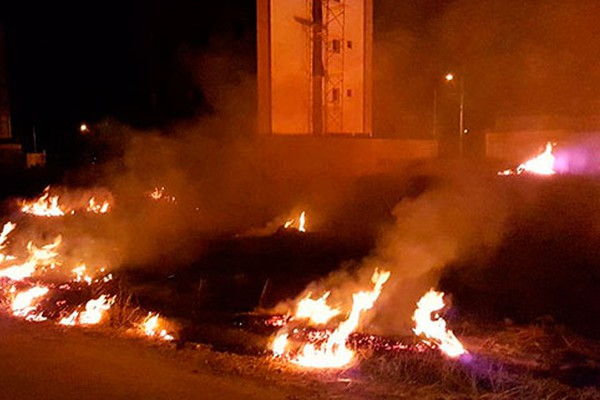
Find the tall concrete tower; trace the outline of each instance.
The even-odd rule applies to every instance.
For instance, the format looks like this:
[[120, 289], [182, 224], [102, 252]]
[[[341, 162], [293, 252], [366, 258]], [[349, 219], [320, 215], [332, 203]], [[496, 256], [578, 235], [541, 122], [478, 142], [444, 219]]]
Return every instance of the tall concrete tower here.
[[0, 25], [0, 139], [8, 139], [12, 138], [11, 129], [10, 111], [8, 97], [8, 89], [6, 63], [6, 53], [4, 43], [4, 33], [2, 28]]
[[372, 72], [373, 0], [257, 0], [258, 84], [258, 131], [264, 134], [301, 134], [324, 135], [349, 134], [372, 135]]

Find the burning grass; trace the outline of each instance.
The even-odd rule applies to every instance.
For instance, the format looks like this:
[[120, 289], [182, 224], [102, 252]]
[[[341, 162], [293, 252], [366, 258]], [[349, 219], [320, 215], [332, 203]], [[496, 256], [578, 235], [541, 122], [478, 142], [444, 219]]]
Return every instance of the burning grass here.
[[[293, 385], [317, 387], [316, 393], [348, 397], [407, 397], [568, 398], [593, 398], [598, 395], [598, 351], [582, 352], [586, 341], [531, 328], [516, 331], [491, 329], [465, 334], [466, 330], [458, 330], [456, 335], [445, 325], [443, 293], [432, 291], [425, 293], [414, 314], [416, 337], [395, 339], [361, 333], [361, 321], [385, 290], [390, 273], [382, 271], [373, 274], [372, 281], [343, 294], [350, 299], [344, 304], [330, 303], [329, 291], [319, 292], [298, 299], [296, 309], [286, 317], [269, 316], [271, 330], [256, 332], [242, 325], [215, 324], [189, 314], [185, 329], [178, 338], [178, 347], [199, 347], [192, 343], [200, 341], [208, 344], [212, 351], [201, 346], [199, 356], [227, 371], [273, 382], [282, 377]], [[51, 320], [67, 326], [103, 324], [126, 329], [138, 335], [166, 342], [175, 339], [164, 308], [160, 315], [137, 305], [131, 290], [118, 275], [112, 276], [109, 271], [66, 262], [62, 256], [62, 240], [31, 241], [24, 251], [13, 253], [17, 246], [7, 246], [19, 227], [7, 222], [0, 236], [5, 307], [12, 315], [31, 321]], [[293, 231], [295, 240], [302, 241], [301, 250], [306, 253], [312, 233], [306, 233], [306, 214], [302, 212]], [[235, 259], [232, 275], [241, 282], [249, 277], [239, 271], [240, 259]], [[47, 275], [60, 270], [69, 274], [69, 279], [60, 281], [50, 280]], [[156, 199], [150, 194], [148, 200], [160, 208], [160, 201], [168, 201], [170, 207], [179, 207], [162, 194]], [[47, 192], [38, 199], [53, 206], [61, 207]], [[280, 236], [266, 246], [283, 246], [285, 237]], [[195, 286], [188, 275], [184, 275], [185, 285]], [[273, 358], [268, 342], [279, 357]], [[201, 292], [201, 280], [193, 290]], [[220, 292], [226, 292], [222, 285], [217, 285]], [[59, 216], [45, 220], [61, 220]], [[277, 259], [277, 267], [284, 263]], [[261, 299], [267, 286], [265, 282]]]
[[[250, 350], [260, 348], [265, 341], [265, 335], [249, 331], [252, 322], [248, 320], [243, 324], [232, 322], [228, 325], [215, 326], [208, 345], [189, 345], [190, 355], [198, 364], [207, 365], [218, 374], [250, 377], [275, 385], [285, 385], [297, 389], [299, 393], [308, 388], [323, 398], [412, 398], [435, 399], [441, 398], [528, 399], [597, 399], [600, 393], [597, 381], [588, 381], [587, 385], [576, 385], [571, 382], [562, 381], [552, 374], [553, 369], [525, 362], [527, 358], [553, 351], [545, 346], [532, 353], [526, 338], [537, 338], [534, 342], [546, 342], [549, 347], [554, 333], [536, 326], [502, 328], [489, 326], [478, 328], [477, 336], [469, 336], [465, 341], [478, 349], [469, 359], [452, 360], [429, 348], [422, 347], [413, 339], [396, 340], [364, 335], [352, 335], [349, 344], [356, 352], [357, 362], [350, 366], [338, 369], [310, 369]], [[568, 334], [569, 340], [578, 341], [578, 346], [594, 347], [593, 342]], [[497, 349], [491, 352], [476, 346], [484, 341], [488, 349]], [[403, 341], [408, 344], [397, 346]]]

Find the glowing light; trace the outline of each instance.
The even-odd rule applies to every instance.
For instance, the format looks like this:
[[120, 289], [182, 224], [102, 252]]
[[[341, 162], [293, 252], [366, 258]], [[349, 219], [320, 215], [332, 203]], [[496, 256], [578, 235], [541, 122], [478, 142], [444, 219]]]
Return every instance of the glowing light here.
[[450, 73], [448, 73], [447, 75], [446, 73], [445, 80], [449, 82], [449, 81], [453, 81], [455, 77], [454, 74]]
[[451, 331], [447, 329], [445, 320], [438, 315], [438, 312], [444, 308], [445, 304], [443, 298], [445, 294], [431, 289], [418, 301], [416, 310], [413, 315], [413, 320], [415, 323], [413, 330], [416, 335], [423, 336], [425, 343], [438, 348], [449, 357], [454, 358], [467, 353], [464, 347]]

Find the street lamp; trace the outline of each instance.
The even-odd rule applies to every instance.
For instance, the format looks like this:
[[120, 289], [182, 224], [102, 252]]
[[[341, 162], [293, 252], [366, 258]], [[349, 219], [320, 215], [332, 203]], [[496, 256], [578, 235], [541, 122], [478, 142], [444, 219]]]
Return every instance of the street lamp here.
[[[464, 123], [464, 100], [465, 96], [464, 83], [464, 75], [460, 74], [458, 78], [459, 82], [460, 97], [459, 108], [459, 151], [460, 157], [463, 157], [464, 150], [463, 149], [463, 144], [465, 132]], [[446, 82], [453, 82], [456, 78], [455, 74], [451, 73], [447, 73], [445, 77]]]
[[[459, 118], [459, 151], [461, 158], [463, 155], [463, 140], [465, 132], [464, 125], [464, 98], [465, 96], [463, 75], [462, 74], [458, 76], [460, 93]], [[437, 130], [437, 115], [438, 101], [437, 88], [434, 88], [433, 99], [433, 127], [432, 131], [434, 139], [438, 139]], [[447, 73], [444, 77], [444, 81], [447, 83], [451, 83], [457, 79], [456, 75], [452, 73]]]

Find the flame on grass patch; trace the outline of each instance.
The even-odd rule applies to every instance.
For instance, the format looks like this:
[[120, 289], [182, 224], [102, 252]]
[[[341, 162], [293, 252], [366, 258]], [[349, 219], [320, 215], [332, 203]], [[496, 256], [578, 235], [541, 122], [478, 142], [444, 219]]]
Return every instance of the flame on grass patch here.
[[317, 368], [341, 368], [349, 365], [355, 360], [355, 352], [347, 346], [348, 337], [356, 330], [360, 322], [361, 315], [366, 311], [372, 308], [378, 298], [385, 283], [389, 278], [391, 272], [385, 271], [380, 272], [376, 270], [371, 279], [374, 285], [373, 290], [354, 293], [352, 308], [346, 320], [342, 321], [334, 331], [323, 332], [322, 338], [318, 337], [313, 341], [303, 344], [294, 355], [285, 351], [291, 346], [288, 339], [289, 333], [284, 329], [276, 336], [272, 343], [272, 350], [276, 356], [287, 356], [290, 362], [304, 367]]
[[311, 298], [310, 292], [306, 297], [299, 301], [294, 317], [297, 319], [307, 319], [316, 324], [325, 324], [332, 318], [340, 314], [341, 310], [338, 308], [332, 308], [326, 303], [330, 293], [329, 291], [316, 300]]
[[552, 175], [556, 173], [554, 167], [555, 157], [553, 153], [553, 144], [549, 142], [545, 145], [545, 150], [540, 154], [519, 165], [516, 169], [509, 169], [498, 172], [498, 175], [505, 176], [516, 175], [520, 175], [524, 173], [529, 173], [539, 175]]
[[61, 208], [58, 202], [60, 196], [50, 196], [50, 185], [44, 189], [44, 190], [42, 195], [36, 200], [32, 201], [23, 201], [21, 205], [21, 210], [23, 213], [46, 217], [56, 217], [65, 215], [66, 211]]
[[83, 325], [94, 325], [100, 323], [103, 318], [106, 311], [109, 310], [114, 302], [115, 298], [103, 295], [99, 297], [88, 301], [85, 306], [85, 310], [81, 311], [75, 311], [68, 316], [63, 318], [59, 322], [59, 324], [68, 326]]
[[423, 337], [426, 344], [439, 348], [442, 353], [452, 358], [458, 357], [467, 353], [463, 345], [456, 337], [451, 330], [447, 329], [446, 322], [438, 313], [447, 306], [444, 301], [444, 293], [431, 289], [418, 301], [416, 310], [413, 315], [413, 320], [415, 323], [413, 330], [416, 335]]
[[162, 328], [163, 322], [158, 313], [153, 313], [151, 311], [140, 325], [140, 328], [144, 335], [152, 338], [156, 338], [167, 341], [172, 341], [175, 337], [168, 333], [166, 329]]
[[86, 211], [89, 212], [97, 214], [104, 214], [108, 212], [110, 207], [110, 203], [107, 201], [105, 201], [101, 203], [97, 203], [97, 202], [94, 196], [88, 201], [88, 205]]
[[37, 305], [41, 299], [49, 292], [49, 288], [44, 286], [36, 286], [16, 293], [14, 286], [10, 289], [14, 294], [11, 303], [11, 307], [12, 315], [16, 317], [24, 318], [29, 321], [43, 321], [47, 319], [41, 315], [43, 314], [37, 311]]
[[57, 249], [63, 239], [60, 235], [55, 238], [54, 242], [43, 246], [40, 248], [37, 247], [30, 241], [27, 246], [29, 257], [23, 264], [13, 265], [7, 268], [0, 270], [0, 278], [4, 277], [15, 281], [19, 281], [31, 276], [35, 273], [38, 267], [51, 266], [58, 255]]

